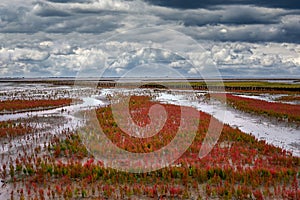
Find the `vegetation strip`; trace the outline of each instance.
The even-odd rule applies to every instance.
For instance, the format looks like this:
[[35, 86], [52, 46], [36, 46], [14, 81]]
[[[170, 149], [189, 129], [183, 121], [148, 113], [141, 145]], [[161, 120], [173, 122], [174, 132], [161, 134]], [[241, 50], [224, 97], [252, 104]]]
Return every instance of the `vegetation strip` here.
[[225, 101], [231, 106], [235, 108], [249, 113], [253, 113], [261, 115], [265, 115], [267, 116], [274, 117], [281, 120], [288, 120], [289, 122], [293, 122], [300, 123], [300, 106], [298, 105], [287, 104], [276, 102], [269, 102], [262, 100], [255, 99], [242, 97], [231, 94], [226, 94], [226, 99], [223, 98], [223, 95], [217, 94], [212, 94], [211, 97], [221, 101], [221, 102], [225, 103]]
[[38, 110], [43, 109], [60, 107], [69, 105], [71, 104], [73, 100], [71, 99], [50, 99], [48, 100], [12, 100], [0, 101], [0, 112], [4, 113], [11, 112], [25, 112], [29, 110]]
[[0, 138], [3, 137], [14, 138], [12, 137], [19, 136], [32, 133], [34, 129], [28, 124], [26, 123], [17, 122], [9, 121], [3, 121], [5, 122], [0, 122]]

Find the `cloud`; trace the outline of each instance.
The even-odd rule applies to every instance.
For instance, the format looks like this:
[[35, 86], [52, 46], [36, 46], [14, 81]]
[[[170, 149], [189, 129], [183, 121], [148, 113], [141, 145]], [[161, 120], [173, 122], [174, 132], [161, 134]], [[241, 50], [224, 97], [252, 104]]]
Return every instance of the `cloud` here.
[[213, 55], [214, 55], [214, 59], [223, 75], [230, 76], [237, 74], [240, 74], [240, 76], [269, 77], [276, 77], [288, 76], [292, 77], [300, 73], [299, 63], [300, 57], [299, 55], [300, 49], [299, 45], [293, 44], [268, 43], [264, 44], [240, 43], [227, 43], [218, 43], [212, 46], [211, 50]]
[[[238, 76], [242, 74], [257, 75], [291, 76], [299, 73], [300, 61], [300, 10], [298, 1], [239, 1], [233, 0], [224, 2], [219, 0], [205, 1], [161, 1], [151, 0], [147, 1], [135, 0], [128, 1], [118, 0], [32, 0], [25, 1], [17, 0], [1, 0], [0, 5], [0, 76], [74, 76], [80, 71], [92, 74], [96, 70], [105, 66], [104, 60], [111, 64], [110, 75], [119, 75], [137, 65], [151, 63], [161, 63], [187, 76], [193, 76], [196, 71], [185, 58], [193, 60], [195, 65], [201, 70], [205, 65], [210, 66], [213, 60], [221, 72], [227, 76], [231, 75]], [[133, 35], [115, 38], [117, 34], [122, 33], [128, 29], [136, 30]], [[153, 32], [143, 32], [143, 27], [154, 27]], [[176, 55], [175, 49], [181, 49], [185, 55]], [[200, 50], [196, 43], [204, 48], [206, 52]], [[170, 50], [164, 50], [162, 46], [168, 46]], [[164, 30], [176, 30], [171, 33]], [[194, 40], [183, 40], [190, 37]], [[181, 32], [180, 36], [175, 31]]]
[[88, 0], [47, 0], [48, 2], [61, 3], [78, 3], [91, 2]]
[[170, 20], [181, 21], [187, 26], [201, 26], [207, 24], [238, 24], [236, 25], [245, 24], [272, 24], [280, 22], [280, 17], [290, 13], [294, 13], [296, 11], [290, 11], [282, 9], [267, 8], [261, 7], [256, 7], [252, 5], [233, 5], [229, 6], [219, 6], [212, 9], [201, 8], [197, 9], [189, 10], [183, 10], [164, 8], [156, 8], [152, 10], [159, 16], [166, 20]]
[[157, 0], [145, 0], [148, 2], [152, 4], [166, 7], [184, 9], [206, 8], [219, 5], [253, 5], [267, 7], [277, 8], [294, 9], [300, 9], [300, 4], [298, 0], [282, 1], [259, 0], [229, 0], [225, 1], [221, 0], [201, 0], [203, 1], [185, 0], [186, 1], [178, 0], [167, 1]]
[[[37, 50], [27, 49], [1, 49], [0, 54], [1, 62], [0, 73], [7, 77], [15, 71], [17, 76], [23, 73], [23, 76], [28, 74], [51, 76], [76, 76], [77, 72], [92, 76], [101, 76], [102, 70], [106, 60], [108, 68], [105, 75], [110, 76], [119, 76], [138, 66], [147, 64], [163, 64], [177, 71], [184, 76], [194, 76], [196, 71], [187, 60], [194, 59], [197, 69], [201, 70], [206, 58], [211, 56], [216, 65], [224, 76], [241, 76], [245, 75], [262, 76], [292, 76], [300, 73], [300, 48], [298, 44], [282, 43], [273, 43], [257, 44], [241, 42], [217, 42], [205, 41], [200, 45], [207, 50], [205, 55], [193, 51], [187, 52], [185, 59], [173, 53], [158, 49], [144, 49], [143, 44], [127, 42], [114, 42], [100, 43], [98, 47], [94, 47], [82, 48], [65, 44], [58, 46], [51, 42], [47, 41], [42, 43], [43, 47], [52, 49], [41, 53]], [[194, 47], [190, 46], [190, 49], [196, 49], [199, 47]], [[46, 57], [48, 51], [50, 52], [50, 56]], [[12, 69], [8, 71], [7, 67]]]
[[68, 12], [64, 10], [59, 8], [59, 7], [52, 6], [51, 4], [41, 3], [39, 3], [35, 5], [33, 9], [34, 14], [41, 17], [67, 17], [72, 15]]
[[152, 6], [137, 0], [133, 1], [107, 0], [83, 2], [81, 1], [43, 1], [33, 1], [16, 9], [9, 4], [6, 5], [1, 8], [1, 19], [0, 24], [2, 28], [0, 32], [5, 33], [29, 33], [31, 34], [40, 32], [49, 33], [59, 33], [63, 34], [72, 32], [100, 34], [102, 33], [146, 26], [168, 26], [176, 30], [180, 30], [198, 39], [228, 41], [242, 41], [259, 42], [263, 41], [278, 42], [300, 42], [299, 31], [300, 27], [299, 22], [299, 10], [289, 10], [281, 8], [274, 8], [260, 7], [252, 5], [226, 5], [218, 4], [212, 8], [201, 8], [189, 10], [174, 9], [166, 7]]
[[0, 54], [1, 62], [10, 62], [29, 61], [41, 61], [45, 60], [49, 57], [49, 53], [47, 52], [41, 52], [37, 50], [29, 49], [19, 49], [21, 48], [9, 49], [3, 48], [1, 49], [0, 50]]

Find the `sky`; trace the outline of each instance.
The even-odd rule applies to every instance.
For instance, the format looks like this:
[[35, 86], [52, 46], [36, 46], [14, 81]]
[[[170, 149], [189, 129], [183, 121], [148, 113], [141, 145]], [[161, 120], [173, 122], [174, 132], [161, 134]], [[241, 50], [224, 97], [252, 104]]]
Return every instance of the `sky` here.
[[168, 69], [170, 77], [175, 71], [184, 77], [198, 77], [202, 70], [216, 69], [222, 77], [244, 78], [300, 78], [300, 0], [281, 1], [269, 0], [231, 0], [227, 1], [215, 0], [164, 0], [38, 0], [0, 0], [0, 77], [74, 77], [84, 74], [88, 76], [123, 76], [144, 67], [140, 72], [141, 76], [147, 76], [147, 71], [152, 71], [161, 76], [168, 76]]

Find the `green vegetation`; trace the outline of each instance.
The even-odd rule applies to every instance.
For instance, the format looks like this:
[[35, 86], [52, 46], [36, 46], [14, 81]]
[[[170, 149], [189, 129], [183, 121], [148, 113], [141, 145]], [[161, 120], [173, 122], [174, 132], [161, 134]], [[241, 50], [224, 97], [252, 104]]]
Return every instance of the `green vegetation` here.
[[[150, 83], [146, 83], [142, 87], [148, 88], [169, 89], [167, 88], [173, 89], [171, 88], [178, 89], [188, 89], [192, 88], [198, 90], [205, 90], [209, 87], [210, 90], [221, 90], [225, 89], [227, 91], [238, 91], [249, 92], [247, 91], [256, 92], [260, 92], [262, 91], [286, 93], [297, 92], [297, 94], [300, 90], [300, 84], [293, 84], [276, 82], [256, 81], [225, 81], [224, 82], [210, 81], [205, 82], [203, 81], [199, 82], [191, 81], [189, 83], [180, 81], [176, 82], [165, 82], [167, 81], [159, 82], [154, 81]], [[118, 87], [136, 87], [136, 83], [124, 83], [117, 86]]]

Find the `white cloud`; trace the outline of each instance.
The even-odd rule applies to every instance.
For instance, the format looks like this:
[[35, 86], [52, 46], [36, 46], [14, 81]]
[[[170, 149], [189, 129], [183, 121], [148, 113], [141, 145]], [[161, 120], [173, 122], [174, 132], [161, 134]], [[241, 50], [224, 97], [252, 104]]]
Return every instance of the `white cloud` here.
[[7, 62], [26, 61], [41, 61], [46, 59], [49, 57], [49, 53], [47, 52], [41, 52], [37, 50], [31, 49], [17, 48], [11, 49], [4, 48], [0, 49], [0, 57], [2, 62]]
[[[300, 56], [299, 38], [300, 29], [299, 10], [260, 7], [252, 5], [230, 5], [216, 6], [212, 8], [201, 8], [185, 10], [152, 5], [139, 0], [126, 1], [116, 0], [69, 1], [64, 3], [60, 3], [43, 0], [2, 0], [0, 6], [0, 76], [17, 75], [43, 75], [47, 76], [56, 75], [75, 75], [79, 70], [94, 71], [110, 63], [112, 72], [121, 74], [133, 66], [153, 62], [163, 62], [167, 65], [188, 75], [192, 74], [196, 71], [185, 59], [191, 59], [196, 67], [201, 70], [215, 62], [221, 72], [227, 75], [245, 73], [256, 75], [262, 69], [261, 73], [270, 74], [287, 75], [300, 74]], [[130, 29], [142, 28], [143, 27], [156, 27], [153, 32], [143, 32], [143, 29], [137, 29], [134, 36], [123, 34], [123, 38], [117, 38], [118, 34]], [[184, 53], [176, 56], [178, 48]], [[201, 45], [206, 51], [202, 51]], [[180, 31], [181, 35], [175, 32]], [[264, 73], [265, 69], [270, 70]], [[169, 49], [164, 49], [165, 45]]]

